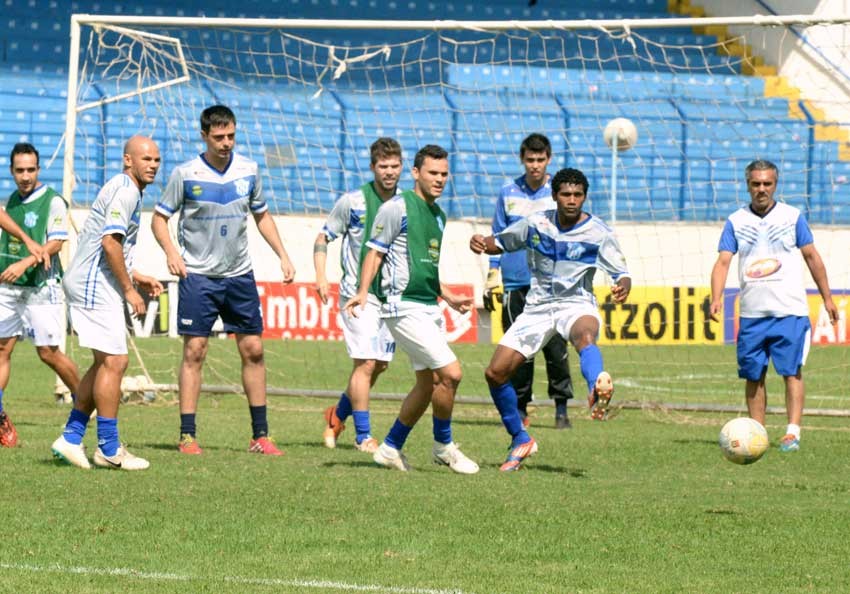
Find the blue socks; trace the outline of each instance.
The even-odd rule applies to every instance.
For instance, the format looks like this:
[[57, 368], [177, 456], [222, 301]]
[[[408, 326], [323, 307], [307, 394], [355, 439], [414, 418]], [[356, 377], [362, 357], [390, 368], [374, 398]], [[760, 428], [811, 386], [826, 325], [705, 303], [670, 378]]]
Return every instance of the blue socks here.
[[1, 388], [0, 390], [0, 413], [4, 412], [3, 411], [2, 398], [3, 394], [3, 390]]
[[371, 436], [370, 417], [369, 411], [353, 411], [352, 413], [356, 434], [356, 443], [360, 444], [367, 438]]
[[503, 424], [508, 432], [512, 437], [512, 447], [528, 442], [531, 438], [523, 427], [521, 418], [518, 409], [516, 392], [513, 386], [509, 381], [499, 386], [489, 388], [491, 396], [501, 417]]
[[433, 415], [433, 435], [436, 442], [443, 444], [448, 444], [452, 442], [451, 418], [446, 420], [440, 419]]
[[267, 407], [266, 405], [256, 406], [249, 406], [250, 414], [252, 422], [253, 439], [255, 440], [259, 438], [268, 436]]
[[180, 431], [181, 437], [184, 433], [194, 437], [196, 436], [196, 413], [189, 413], [185, 414], [181, 413], [180, 416]]
[[596, 344], [590, 344], [579, 352], [580, 360], [580, 366], [581, 372], [587, 383], [589, 392], [593, 392], [598, 375], [603, 371], [603, 361], [601, 352]]
[[341, 395], [336, 408], [336, 414], [340, 421], [344, 422], [352, 413], [352, 404], [347, 394], [344, 391]]
[[396, 449], [401, 450], [412, 428], [405, 425], [397, 418], [394, 423], [384, 441], [388, 445]]
[[65, 440], [70, 443], [76, 445], [81, 445], [90, 417], [89, 415], [75, 409], [72, 409], [63, 434]]
[[97, 428], [98, 446], [106, 457], [110, 457], [115, 455], [120, 444], [118, 436], [118, 432], [117, 419], [97, 416]]

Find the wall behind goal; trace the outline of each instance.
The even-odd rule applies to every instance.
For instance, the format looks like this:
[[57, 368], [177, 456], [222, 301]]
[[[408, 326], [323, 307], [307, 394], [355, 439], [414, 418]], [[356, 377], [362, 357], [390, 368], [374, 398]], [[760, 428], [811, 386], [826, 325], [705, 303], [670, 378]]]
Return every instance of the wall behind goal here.
[[[612, 327], [601, 338], [602, 342], [645, 344], [679, 344], [683, 342], [702, 344], [719, 344], [731, 341], [736, 330], [734, 291], [728, 292], [724, 324], [708, 323], [705, 305], [710, 294], [709, 281], [722, 224], [651, 223], [637, 224], [619, 224], [616, 229], [633, 278], [633, 292], [628, 307], [606, 303], [608, 280], [600, 272], [595, 280], [604, 321]], [[850, 228], [818, 227], [813, 230], [817, 246], [825, 262], [836, 302], [844, 318], [837, 331], [822, 323], [820, 299], [816, 292], [809, 297], [816, 343], [847, 343], [850, 303], [850, 261], [845, 257], [850, 241]], [[489, 223], [451, 220], [447, 225], [441, 260], [441, 279], [448, 284], [471, 287], [478, 309], [482, 307], [481, 297], [488, 264], [486, 257], [474, 255], [467, 247], [473, 233], [489, 234]], [[275, 219], [286, 248], [296, 268], [296, 299], [306, 301], [297, 307], [321, 313], [311, 284], [315, 281], [312, 259], [312, 245], [324, 222], [324, 217], [279, 216]], [[174, 279], [168, 272], [164, 255], [154, 241], [150, 228], [151, 213], [144, 211], [136, 256], [136, 267], [164, 281]], [[257, 280], [263, 291], [271, 292], [281, 277], [277, 258], [259, 235], [255, 225], [249, 225], [250, 250]], [[328, 279], [334, 282], [340, 278], [339, 257], [340, 241], [329, 244]], [[737, 262], [733, 262], [727, 282], [728, 289], [737, 289]], [[81, 227], [89, 211], [76, 208], [72, 214], [77, 227]], [[479, 340], [487, 341], [491, 328], [479, 328]], [[813, 293], [816, 287], [806, 274], [808, 292]], [[280, 332], [274, 336], [297, 336]]]

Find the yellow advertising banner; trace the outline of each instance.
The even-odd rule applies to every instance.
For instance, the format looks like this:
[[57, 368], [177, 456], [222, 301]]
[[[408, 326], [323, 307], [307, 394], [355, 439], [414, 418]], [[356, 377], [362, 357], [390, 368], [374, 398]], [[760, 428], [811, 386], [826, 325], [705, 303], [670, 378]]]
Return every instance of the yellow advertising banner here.
[[[626, 303], [617, 304], [612, 301], [609, 287], [601, 286], [594, 289], [603, 325], [600, 331], [599, 344], [645, 344], [664, 345], [687, 344], [727, 344], [735, 342], [739, 325], [738, 289], [724, 289], [722, 322], [713, 322], [709, 316], [710, 287], [678, 287], [634, 286]], [[830, 323], [819, 294], [815, 290], [807, 293], [813, 344], [850, 344], [850, 327], [846, 313], [850, 305], [850, 290], [833, 290], [833, 298], [839, 310], [839, 323], [834, 326]], [[502, 336], [500, 322], [492, 324], [491, 337], [495, 344]], [[497, 308], [491, 319], [501, 320], [500, 312]]]

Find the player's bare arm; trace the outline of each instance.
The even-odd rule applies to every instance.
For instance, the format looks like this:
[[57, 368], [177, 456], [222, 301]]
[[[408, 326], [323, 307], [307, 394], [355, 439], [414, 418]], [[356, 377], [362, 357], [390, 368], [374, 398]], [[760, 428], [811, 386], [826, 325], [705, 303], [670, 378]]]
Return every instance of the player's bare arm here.
[[329, 290], [329, 286], [326, 275], [327, 248], [328, 244], [325, 234], [320, 232], [315, 239], [313, 250], [313, 258], [316, 280], [315, 288], [323, 304], [327, 304]]
[[[39, 261], [34, 255], [30, 255], [11, 265], [0, 274], [0, 283], [13, 283], [19, 279], [29, 268], [38, 265]], [[51, 240], [44, 245], [44, 250], [45, 256], [48, 260], [61, 250], [64, 240]]]
[[357, 293], [344, 304], [343, 308], [348, 314], [354, 317], [358, 317], [357, 312], [357, 305], [362, 310], [363, 306], [367, 303], [369, 287], [376, 276], [383, 260], [384, 254], [371, 248], [366, 254], [361, 265], [360, 282]]
[[185, 262], [174, 244], [171, 238], [168, 227], [168, 218], [164, 215], [158, 212], [154, 212], [152, 219], [151, 227], [153, 235], [165, 253], [166, 257], [167, 266], [170, 273], [181, 278], [185, 278], [187, 274]]
[[503, 253], [503, 250], [496, 245], [494, 236], [489, 236], [485, 237], [480, 234], [476, 234], [471, 237], [469, 246], [472, 251], [477, 254], [485, 253], [489, 255], [495, 255]]
[[732, 252], [724, 251], [720, 251], [711, 273], [711, 295], [710, 316], [712, 320], [719, 321], [723, 306], [723, 290], [725, 286], [731, 261], [733, 256]]
[[283, 278], [283, 283], [286, 284], [293, 282], [295, 275], [295, 269], [284, 247], [282, 242], [272, 215], [267, 211], [254, 215], [258, 230], [266, 242], [280, 259], [280, 266]]
[[102, 241], [103, 251], [107, 262], [114, 276], [122, 290], [126, 301], [130, 305], [134, 315], [138, 316], [146, 314], [146, 306], [144, 300], [135, 288], [126, 267], [123, 251], [123, 242], [124, 236], [119, 234], [112, 234], [103, 236]]
[[813, 243], [799, 248], [809, 270], [823, 300], [824, 306], [828, 314], [832, 324], [838, 323], [838, 309], [833, 301], [830, 290], [825, 266], [819, 253]]
[[26, 234], [8, 214], [4, 209], [0, 209], [0, 228], [11, 235], [22, 241], [32, 256], [36, 259], [36, 263], [44, 263], [46, 269], [50, 267], [50, 260], [44, 252], [44, 247], [35, 241]]

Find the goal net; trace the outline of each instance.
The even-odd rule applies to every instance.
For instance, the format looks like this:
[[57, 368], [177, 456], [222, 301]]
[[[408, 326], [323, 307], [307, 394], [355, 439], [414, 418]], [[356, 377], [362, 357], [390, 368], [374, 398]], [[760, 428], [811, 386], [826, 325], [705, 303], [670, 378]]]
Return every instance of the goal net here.
[[[261, 164], [265, 197], [299, 271], [295, 288], [280, 290], [274, 258], [260, 245], [252, 249], [264, 295], [270, 392], [334, 395], [344, 388], [350, 368], [335, 320], [335, 307], [323, 308], [312, 290], [311, 245], [336, 197], [370, 179], [368, 146], [379, 136], [392, 136], [402, 144], [406, 163], [402, 186], [410, 186], [409, 166], [418, 147], [434, 142], [450, 151], [451, 184], [439, 202], [450, 218], [441, 266], [443, 279], [474, 292], [479, 304], [487, 263], [466, 249], [470, 233], [487, 232], [500, 186], [522, 174], [518, 151], [521, 140], [533, 131], [546, 134], [554, 147], [550, 173], [567, 166], [582, 169], [591, 183], [586, 209], [615, 225], [635, 282], [628, 305], [611, 304], [602, 274], [596, 278], [604, 327], [600, 341], [621, 400], [693, 407], [740, 405], [742, 386], [736, 375], [734, 339], [737, 328], [735, 270], [730, 271], [724, 317], [719, 323], [708, 319], [709, 276], [724, 218], [749, 201], [742, 170], [753, 158], [769, 159], [779, 166], [781, 198], [802, 210], [811, 223], [843, 316], [850, 275], [844, 260], [850, 211], [845, 189], [850, 175], [847, 58], [846, 25], [812, 17], [775, 17], [554, 22], [401, 22], [99, 17], [76, 15], [72, 23], [73, 56], [70, 71], [64, 190], [82, 217], [102, 183], [120, 170], [122, 144], [132, 133], [150, 134], [159, 144], [164, 160], [158, 181], [145, 191], [144, 206], [149, 213], [174, 166], [203, 152], [197, 121], [202, 108], [219, 102], [232, 107], [238, 119], [238, 150]], [[814, 342], [807, 367], [808, 406], [824, 409], [850, 409], [841, 385], [847, 371], [845, 316], [837, 328], [826, 323], [814, 285], [809, 283]], [[173, 336], [176, 291], [173, 285], [147, 318], [134, 324], [139, 359], [129, 376], [145, 375], [160, 389], [174, 388], [181, 344]], [[482, 311], [480, 317], [450, 320], [466, 342], [457, 346], [465, 371], [462, 395], [487, 399], [483, 373], [499, 331]], [[238, 391], [239, 362], [230, 343], [213, 346], [204, 377], [205, 386]], [[615, 117], [631, 118], [638, 131], [637, 145], [617, 154], [604, 144], [602, 130]], [[164, 262], [148, 230], [142, 229], [140, 267], [168, 280]], [[410, 381], [407, 361], [399, 360], [377, 391], [404, 394]], [[578, 402], [586, 396], [575, 353], [570, 356]], [[770, 373], [771, 403], [782, 404], [782, 385]], [[534, 393], [546, 398], [545, 372], [539, 364]]]

